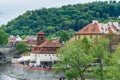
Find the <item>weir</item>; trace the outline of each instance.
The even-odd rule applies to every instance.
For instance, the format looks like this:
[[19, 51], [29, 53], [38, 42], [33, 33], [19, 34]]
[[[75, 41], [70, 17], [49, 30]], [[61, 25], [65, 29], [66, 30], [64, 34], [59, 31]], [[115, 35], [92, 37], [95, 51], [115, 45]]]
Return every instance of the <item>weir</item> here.
[[5, 63], [11, 61], [11, 60], [13, 57], [15, 53], [15, 47], [7, 46], [0, 46], [0, 63]]

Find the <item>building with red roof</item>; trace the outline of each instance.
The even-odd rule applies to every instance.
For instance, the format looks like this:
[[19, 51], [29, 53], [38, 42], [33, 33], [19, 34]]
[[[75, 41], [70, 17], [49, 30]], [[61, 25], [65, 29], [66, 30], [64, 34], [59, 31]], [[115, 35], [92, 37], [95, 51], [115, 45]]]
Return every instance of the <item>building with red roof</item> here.
[[27, 36], [24, 40], [27, 45], [30, 46], [35, 46], [37, 41], [36, 42], [37, 38], [36, 36]]
[[54, 62], [58, 60], [57, 57], [56, 53], [57, 51], [61, 46], [61, 44], [59, 43], [49, 42], [51, 41], [46, 40], [46, 34], [42, 31], [41, 31], [37, 33], [37, 38], [36, 47], [35, 45], [31, 51], [31, 61], [35, 61], [38, 65], [41, 64], [48, 63], [52, 61], [54, 61]]
[[104, 23], [99, 23], [98, 21], [94, 20], [93, 19], [92, 23], [90, 23], [77, 32], [76, 32], [74, 37], [70, 39], [72, 40], [69, 41], [73, 41], [77, 39], [83, 39], [85, 37], [91, 40], [96, 41], [100, 38], [105, 38], [103, 37], [107, 34], [113, 33], [114, 34], [118, 34], [119, 36], [120, 32], [120, 27], [118, 23], [119, 22], [115, 22], [111, 23], [112, 22]]
[[17, 43], [22, 41], [22, 38], [18, 35], [16, 36], [10, 36], [8, 39], [8, 43], [13, 46], [15, 46]]

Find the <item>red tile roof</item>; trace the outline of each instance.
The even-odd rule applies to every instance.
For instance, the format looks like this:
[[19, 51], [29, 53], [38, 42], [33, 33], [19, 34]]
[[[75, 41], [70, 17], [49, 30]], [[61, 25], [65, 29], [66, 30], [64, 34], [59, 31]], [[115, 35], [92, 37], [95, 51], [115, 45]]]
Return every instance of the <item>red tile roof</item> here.
[[75, 41], [75, 37], [76, 36], [72, 37], [69, 41], [70, 42]]
[[118, 32], [118, 30], [120, 27], [120, 26], [116, 26], [112, 24], [110, 25], [106, 23], [105, 24], [101, 23], [93, 23], [95, 24], [91, 23], [89, 24], [74, 34], [79, 34], [77, 35], [84, 34], [106, 34], [111, 33], [120, 34], [120, 32]]
[[94, 25], [91, 23], [89, 24], [77, 32], [75, 33], [78, 34], [100, 34], [101, 33], [98, 27], [98, 24], [96, 22]]
[[[59, 43], [57, 43], [51, 42], [47, 40], [45, 40], [45, 41], [38, 45], [34, 46], [34, 47], [31, 52], [33, 53], [44, 54], [51, 54], [52, 52], [52, 54], [56, 53], [57, 49], [59, 49], [62, 45]], [[40, 34], [41, 36], [41, 34], [45, 36], [45, 33], [43, 31], [39, 31], [37, 34]], [[38, 35], [38, 36], [39, 36], [40, 35]]]
[[[60, 43], [56, 43], [50, 42], [46, 40], [45, 42], [44, 42], [40, 45], [35, 46], [31, 52], [34, 53], [44, 54], [48, 54], [49, 52], [49, 54], [54, 53], [57, 51], [55, 50], [52, 51], [51, 49], [55, 49], [53, 48], [57, 49], [61, 47], [61, 44]], [[48, 49], [49, 47], [50, 49], [49, 51]], [[36, 48], [38, 49], [35, 49]]]
[[42, 47], [61, 47], [61, 44], [59, 43], [55, 43], [47, 41], [48, 42], [45, 41], [46, 44], [42, 43], [45, 45], [39, 45]]
[[46, 40], [47, 41], [44, 41], [41, 45], [37, 45], [37, 47], [61, 47], [61, 44], [60, 43], [56, 43], [50, 42]]
[[[104, 23], [98, 23], [98, 21], [92, 21], [94, 22], [90, 23], [86, 26], [82, 28], [82, 29], [75, 33], [77, 35], [86, 35], [99, 34], [110, 34], [108, 33], [120, 34], [120, 25], [116, 22], [110, 23], [112, 22]], [[75, 40], [75, 36], [71, 38], [70, 41], [74, 41]]]

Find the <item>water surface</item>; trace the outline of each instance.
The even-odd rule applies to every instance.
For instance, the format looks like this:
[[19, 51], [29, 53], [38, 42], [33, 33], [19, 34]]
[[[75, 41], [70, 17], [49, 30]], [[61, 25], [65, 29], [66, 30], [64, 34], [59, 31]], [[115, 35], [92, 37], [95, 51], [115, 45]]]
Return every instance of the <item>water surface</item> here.
[[11, 65], [7, 65], [4, 64], [0, 65], [0, 80], [24, 80], [22, 79], [29, 80], [59, 80], [59, 75], [55, 75], [54, 72], [50, 71], [46, 71], [42, 70], [39, 71], [35, 70], [28, 70], [16, 67], [15, 67]]

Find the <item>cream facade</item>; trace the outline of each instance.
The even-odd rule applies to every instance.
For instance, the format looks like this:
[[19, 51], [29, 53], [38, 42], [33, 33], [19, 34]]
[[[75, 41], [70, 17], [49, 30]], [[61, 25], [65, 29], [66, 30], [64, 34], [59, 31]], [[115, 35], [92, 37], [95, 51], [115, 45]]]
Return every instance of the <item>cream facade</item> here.
[[113, 34], [120, 35], [120, 27], [118, 23], [119, 22], [115, 22], [101, 23], [97, 22], [99, 21], [93, 20], [93, 22], [88, 24], [88, 25], [82, 28], [82, 29], [75, 33], [75, 36], [73, 38], [72, 37], [70, 41], [73, 41], [77, 39], [82, 39], [86, 37], [88, 39], [94, 41], [98, 41], [96, 40], [100, 39], [104, 38], [107, 34], [111, 34], [112, 33]]
[[35, 61], [37, 65], [40, 65], [42, 61], [43, 62], [51, 62], [58, 61], [57, 55], [55, 54], [37, 54], [31, 53], [30, 58], [31, 56], [31, 61]]

